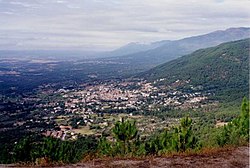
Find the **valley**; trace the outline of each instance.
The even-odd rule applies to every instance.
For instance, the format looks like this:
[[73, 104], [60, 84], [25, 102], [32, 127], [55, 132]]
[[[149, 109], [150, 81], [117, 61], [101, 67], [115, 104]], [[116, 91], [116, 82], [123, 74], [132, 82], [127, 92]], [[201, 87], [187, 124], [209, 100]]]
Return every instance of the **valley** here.
[[223, 167], [249, 167], [250, 112], [249, 77], [250, 35], [249, 18], [250, 0], [207, 0], [203, 1], [189, 0], [184, 1], [164, 0], [145, 1], [141, 0], [92, 0], [0, 0], [0, 167], [84, 167], [88, 168], [129, 167], [147, 168], [176, 167], [205, 167], [210, 168]]
[[[157, 66], [153, 61], [149, 66], [142, 62], [131, 59], [131, 63], [122, 58], [114, 58], [109, 57], [103, 58], [68, 60], [43, 59], [30, 56], [23, 58], [5, 56], [0, 58], [0, 131], [1, 135], [0, 140], [3, 145], [2, 159], [7, 163], [16, 162], [9, 158], [17, 158], [19, 147], [26, 150], [31, 143], [37, 147], [27, 150], [30, 154], [30, 160], [43, 161], [44, 157], [43, 150], [50, 155], [53, 150], [49, 145], [56, 147], [63, 145], [59, 148], [65, 151], [68, 147], [75, 151], [74, 155], [70, 154], [62, 158], [60, 153], [55, 156], [50, 156], [68, 163], [80, 161], [83, 154], [91, 157], [91, 153], [102, 156], [143, 156], [168, 154], [172, 152], [185, 152], [191, 150], [200, 150], [207, 147], [221, 147], [225, 145], [240, 144], [246, 145], [246, 140], [245, 130], [236, 130], [245, 128], [247, 105], [240, 110], [239, 106], [247, 101], [244, 97], [248, 98], [249, 79], [248, 75], [249, 69], [249, 39], [223, 43], [217, 46], [198, 50], [173, 60]], [[136, 135], [131, 137], [127, 142], [115, 134], [115, 127], [119, 128], [119, 124], [130, 125], [123, 132], [136, 130]], [[189, 142], [182, 146], [180, 137], [185, 133], [185, 129], [190, 129]], [[73, 155], [76, 161], [64, 161]], [[241, 134], [241, 138], [233, 138], [234, 134]], [[48, 145], [48, 150], [44, 149], [44, 145]], [[240, 128], [236, 124], [243, 124]], [[228, 138], [228, 132], [232, 133]], [[141, 67], [136, 65], [142, 63]], [[16, 152], [7, 152], [11, 150]]]
[[[1, 126], [0, 130], [3, 131], [16, 129], [31, 132], [62, 138], [76, 139], [78, 135], [94, 135], [101, 136], [103, 133], [110, 134], [110, 129], [114, 123], [124, 117], [136, 120], [142, 134], [147, 135], [168, 127], [177, 123], [180, 117], [188, 114], [200, 120], [204, 117], [202, 113], [208, 113], [213, 123], [227, 121], [230, 121], [238, 112], [224, 113], [222, 107], [225, 102], [233, 102], [235, 108], [239, 104], [249, 85], [247, 78], [248, 64], [247, 66], [248, 59], [247, 55], [249, 48], [247, 39], [223, 44], [216, 47], [200, 50], [175, 60], [159, 66], [151, 70], [141, 73], [137, 76], [130, 73], [130, 77], [126, 77], [124, 69], [117, 73], [117, 68], [122, 69], [123, 63], [102, 62], [95, 60], [73, 62], [37, 59], [30, 60], [13, 58], [11, 59], [5, 58], [0, 60], [1, 68], [0, 74], [1, 86], [1, 101], [0, 106], [1, 112], [0, 116]], [[234, 100], [228, 99], [226, 95], [229, 91]], [[211, 69], [214, 73], [209, 73]], [[151, 122], [150, 117], [153, 117]], [[236, 93], [234, 89], [238, 90]]]

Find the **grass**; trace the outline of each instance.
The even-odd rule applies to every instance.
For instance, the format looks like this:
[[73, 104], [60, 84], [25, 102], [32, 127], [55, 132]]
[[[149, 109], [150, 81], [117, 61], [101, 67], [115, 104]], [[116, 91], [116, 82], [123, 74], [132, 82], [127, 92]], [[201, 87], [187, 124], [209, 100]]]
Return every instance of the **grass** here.
[[88, 126], [84, 126], [82, 127], [81, 127], [77, 129], [73, 129], [74, 132], [77, 133], [84, 135], [91, 135], [95, 133], [91, 130], [90, 129]]

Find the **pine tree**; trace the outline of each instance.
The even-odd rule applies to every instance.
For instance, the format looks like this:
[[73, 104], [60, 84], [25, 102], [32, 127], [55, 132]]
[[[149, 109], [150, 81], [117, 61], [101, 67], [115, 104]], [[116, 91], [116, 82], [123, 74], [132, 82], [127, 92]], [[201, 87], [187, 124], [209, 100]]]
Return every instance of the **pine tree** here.
[[248, 141], [249, 139], [249, 113], [250, 115], [249, 110], [249, 101], [245, 98], [244, 98], [241, 106], [241, 110], [240, 117], [238, 123], [239, 121], [240, 136], [244, 138]]
[[122, 142], [122, 147], [123, 145], [122, 153], [125, 154], [127, 153], [127, 149], [129, 149], [131, 145], [130, 146], [130, 141], [131, 141], [135, 140], [138, 134], [138, 131], [135, 124], [135, 121], [133, 122], [126, 120], [128, 121], [124, 121], [123, 117], [121, 122], [117, 122], [112, 130], [115, 138], [118, 142]]
[[249, 102], [245, 97], [242, 102], [240, 115], [236, 118], [232, 120], [233, 121], [227, 124], [229, 125], [224, 126], [221, 134], [217, 135], [217, 142], [219, 146], [223, 146], [227, 144], [239, 145], [239, 144], [248, 142], [249, 140]]
[[197, 140], [193, 134], [192, 127], [192, 119], [188, 117], [186, 117], [181, 119], [181, 124], [177, 129], [176, 127], [174, 132], [175, 132], [173, 136], [172, 143], [173, 148], [177, 151], [185, 151], [189, 148], [193, 149], [195, 148], [197, 144]]

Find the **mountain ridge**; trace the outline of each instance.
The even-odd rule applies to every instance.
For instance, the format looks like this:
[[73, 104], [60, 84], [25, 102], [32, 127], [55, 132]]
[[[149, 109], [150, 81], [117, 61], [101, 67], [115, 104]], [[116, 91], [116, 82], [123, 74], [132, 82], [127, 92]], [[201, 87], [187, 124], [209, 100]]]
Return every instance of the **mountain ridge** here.
[[221, 30], [202, 35], [194, 36], [174, 41], [163, 41], [159, 47], [153, 49], [135, 53], [130, 54], [121, 56], [116, 56], [101, 58], [100, 59], [119, 62], [122, 62], [126, 64], [131, 65], [131, 67], [136, 67], [142, 71], [144, 70], [148, 70], [153, 67], [180, 57], [181, 56], [192, 53], [194, 51], [199, 49], [204, 48], [215, 46], [225, 42], [233, 41], [242, 39], [249, 38], [250, 32], [250, 28], [230, 28], [225, 30]]
[[[189, 85], [190, 84], [197, 86], [202, 85], [206, 90], [213, 89], [222, 92], [235, 94], [240, 95], [247, 95], [243, 92], [248, 93], [249, 82], [248, 78], [249, 66], [248, 64], [249, 60], [249, 50], [250, 38], [246, 38], [248, 39], [239, 40], [231, 42], [223, 43], [217, 46], [204, 49], [200, 49], [192, 53], [166, 63], [160, 65], [148, 71], [142, 73], [137, 76], [142, 76], [146, 79], [150, 80], [154, 80], [163, 78], [167, 79], [163, 83], [169, 84], [173, 83], [178, 80], [185, 81], [190, 81]], [[230, 95], [230, 96], [235, 98], [234, 96]]]

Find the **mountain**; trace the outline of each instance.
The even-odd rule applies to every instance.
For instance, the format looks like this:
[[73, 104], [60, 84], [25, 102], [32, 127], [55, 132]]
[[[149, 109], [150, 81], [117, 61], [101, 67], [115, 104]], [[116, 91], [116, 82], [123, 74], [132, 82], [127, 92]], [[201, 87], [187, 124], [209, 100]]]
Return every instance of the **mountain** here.
[[157, 79], [166, 78], [163, 83], [172, 84], [177, 81], [183, 81], [184, 83], [188, 81], [188, 85], [198, 86], [202, 86], [203, 90], [214, 90], [220, 94], [218, 95], [223, 95], [223, 98], [227, 97], [231, 97], [233, 99], [242, 98], [242, 96], [248, 96], [249, 80], [249, 64], [250, 38], [242, 40], [236, 41], [221, 44], [215, 47], [203, 49], [198, 50], [192, 53], [166, 63], [156, 67], [139, 75], [151, 80], [155, 80]]
[[104, 58], [107, 57], [118, 57], [127, 55], [132, 54], [133, 54], [150, 50], [154, 49], [170, 42], [172, 42], [169, 40], [162, 40], [164, 41], [159, 41], [151, 43], [146, 44], [142, 43], [133, 42], [129, 43], [126, 45], [112, 51], [108, 52], [101, 53], [97, 56], [100, 57]]
[[[173, 41], [165, 41], [158, 43], [156, 42], [150, 45], [155, 46], [159, 45], [158, 47], [148, 50], [131, 54], [126, 55], [127, 51], [124, 50], [128, 50], [132, 47], [136, 48], [134, 44], [122, 48], [119, 50], [124, 52], [122, 57], [120, 52], [118, 57], [114, 57], [104, 58], [107, 60], [121, 62], [132, 66], [136, 65], [137, 68], [143, 70], [148, 69], [160, 64], [177, 58], [183, 55], [189, 54], [194, 51], [198, 49], [210, 47], [226, 42], [238, 40], [250, 37], [250, 28], [246, 28], [240, 27], [242, 28], [230, 28], [225, 30], [221, 30], [210, 33], [203, 35], [195, 36], [182, 39]], [[136, 50], [131, 49], [131, 52], [134, 52]], [[138, 46], [137, 44], [137, 48], [141, 48]], [[146, 46], [141, 46], [142, 48]]]

